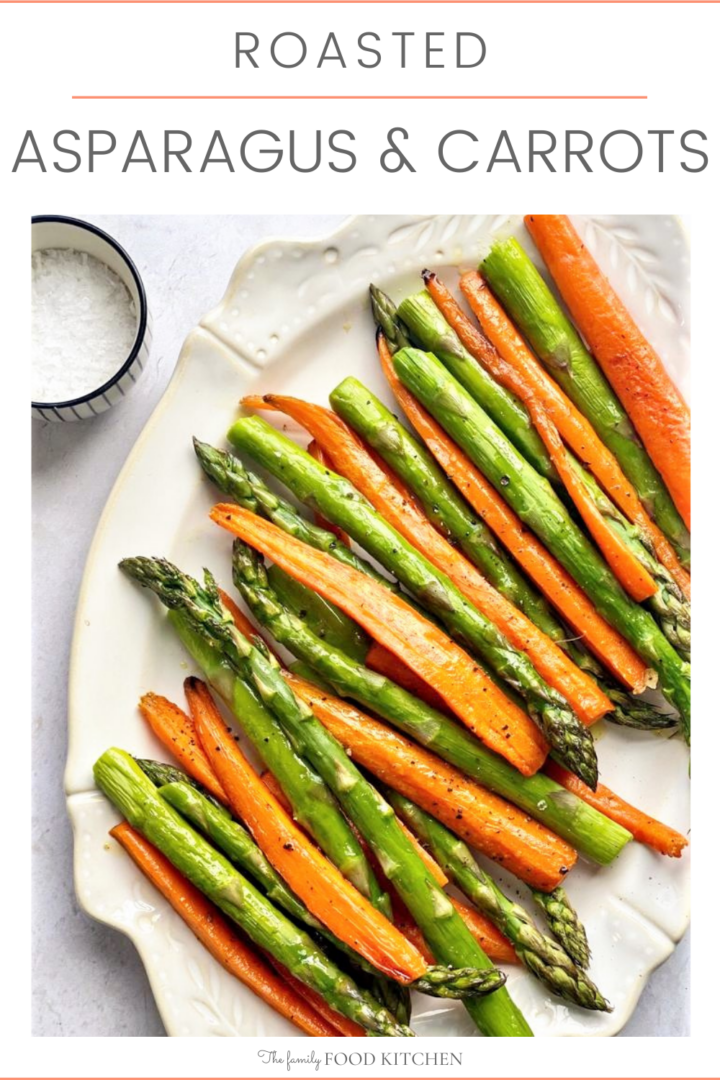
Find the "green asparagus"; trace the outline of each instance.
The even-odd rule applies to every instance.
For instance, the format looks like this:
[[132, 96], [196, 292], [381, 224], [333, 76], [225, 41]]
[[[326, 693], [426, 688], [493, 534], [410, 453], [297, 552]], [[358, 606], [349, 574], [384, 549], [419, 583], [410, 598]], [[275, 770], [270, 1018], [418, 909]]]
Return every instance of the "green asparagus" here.
[[664, 483], [639, 439], [621, 403], [534, 265], [517, 241], [512, 238], [495, 244], [482, 264], [483, 274], [540, 360], [569, 397], [594, 426], [599, 436], [616, 457], [623, 471], [636, 490], [647, 511], [671, 542], [682, 564], [690, 569], [690, 537]]
[[330, 393], [330, 401], [335, 411], [386, 461], [418, 498], [431, 521], [437, 522], [497, 590], [543, 630], [555, 621], [544, 598], [531, 587], [513, 562], [501, 552], [492, 534], [481, 518], [476, 515], [440, 469], [431, 455], [363, 384], [353, 378], [347, 378]]
[[[292, 918], [320, 931], [321, 925], [287, 887], [243, 826], [236, 822], [228, 812], [223, 812], [209, 802], [205, 796], [184, 781], [173, 780], [159, 784], [160, 795], [215, 846], [223, 852], [237, 868], [251, 875], [267, 897], [277, 906], [282, 907]], [[158, 774], [150, 777], [157, 784]], [[144, 763], [139, 762], [145, 773]]]
[[485, 748], [466, 728], [418, 699], [385, 677], [365, 667], [313, 633], [306, 624], [281, 604], [268, 582], [261, 586], [257, 577], [251, 586], [240, 560], [246, 557], [242, 548], [236, 548], [234, 563], [234, 580], [243, 598], [259, 622], [283, 645], [311, 669], [302, 671], [309, 680], [327, 684], [338, 694], [359, 702], [483, 785], [509, 800], [561, 836], [592, 860], [603, 865], [611, 862], [631, 838], [631, 834], [541, 773], [525, 778], [501, 758]]
[[130, 823], [169, 859], [180, 872], [247, 933], [253, 942], [276, 958], [299, 980], [321, 994], [333, 1008], [371, 1032], [384, 1036], [412, 1036], [412, 1030], [399, 1024], [389, 1012], [365, 993], [320, 950], [307, 933], [298, 928], [269, 902], [230, 862], [189, 826], [177, 812], [161, 798], [152, 782], [127, 753], [114, 747], [105, 752], [94, 765], [94, 774], [97, 785]]
[[[570, 459], [602, 513], [657, 581], [659, 588], [649, 603], [657, 615], [664, 632], [673, 646], [686, 658], [689, 651], [689, 606], [671, 576], [655, 557], [648, 538], [643, 536], [606, 497], [592, 476], [570, 453]], [[519, 436], [523, 436], [524, 428], [516, 432], [508, 428], [508, 422], [499, 423], [487, 398], [485, 384], [479, 384], [476, 372], [468, 376], [466, 364], [457, 361], [458, 349], [465, 350], [427, 292], [404, 300], [397, 312], [411, 321], [414, 336], [423, 346], [435, 354], [466, 389], [472, 398], [481, 406], [525, 457], [543, 475], [554, 481], [542, 462], [539, 466], [534, 458], [525, 453]], [[441, 343], [441, 353], [435, 351], [430, 344], [434, 339]], [[482, 370], [486, 380], [493, 377], [475, 362], [475, 368]], [[456, 344], [448, 351], [447, 340], [453, 340]]]
[[[338, 669], [349, 679], [348, 689], [342, 681], [335, 683], [336, 693], [355, 698], [476, 779], [538, 818], [594, 861], [608, 864], [631, 836], [576, 798], [564, 812], [564, 801], [569, 794], [543, 776], [533, 777], [528, 788], [516, 789], [517, 773], [475, 740], [467, 731], [390, 682], [359, 664], [348, 676], [341, 644], [346, 640], [347, 627], [341, 629], [341, 639], [337, 638], [333, 621], [326, 624], [323, 641], [340, 649]], [[252, 484], [237, 457], [195, 441], [200, 462], [222, 491], [230, 495], [258, 493], [257, 506], [243, 504], [260, 512], [261, 500], [272, 512], [276, 500], [282, 504], [282, 513], [272, 519], [280, 528], [362, 571], [370, 573], [392, 590], [392, 582], [376, 573], [370, 564], [358, 558], [331, 533], [307, 523], [290, 503], [280, 500], [254, 476]], [[607, 716], [612, 722], [639, 729], [664, 729], [676, 725], [674, 717], [630, 694], [609, 680], [593, 657], [566, 636], [566, 632], [558, 623], [551, 636], [568, 651], [575, 662], [599, 681], [616, 708]], [[284, 607], [294, 610], [293, 603], [307, 604], [314, 594], [291, 579], [296, 587], [292, 599], [276, 594]], [[386, 702], [383, 697], [383, 689], [388, 690]], [[278, 568], [270, 567], [269, 576]]]
[[610, 526], [621, 538], [626, 546], [648, 572], [657, 586], [657, 590], [647, 601], [647, 607], [651, 610], [668, 640], [683, 659], [690, 660], [690, 640], [691, 626], [690, 603], [670, 573], [657, 558], [651, 541], [640, 528], [629, 521], [604, 493], [592, 475], [579, 464], [570, 454], [571, 463], [578, 473], [592, 496], [597, 507]]
[[544, 476], [556, 482], [557, 475], [542, 441], [535, 429], [525, 407], [514, 394], [504, 388], [469, 354], [452, 328], [448, 325], [427, 291], [423, 291], [405, 299], [398, 307], [399, 317], [407, 328], [414, 342], [423, 349], [433, 352], [452, 373], [483, 406], [498, 426], [515, 445], [519, 451]]
[[616, 725], [642, 731], [668, 731], [678, 727], [678, 716], [648, 701], [634, 696], [616, 685], [602, 683], [604, 691], [613, 703], [614, 709], [604, 718]]
[[[348, 951], [346, 946], [326, 929], [285, 884], [243, 826], [233, 819], [229, 812], [213, 804], [206, 796], [191, 785], [187, 778], [170, 780], [169, 767], [159, 763], [139, 761], [139, 765], [158, 787], [160, 795], [219, 850], [240, 870], [250, 875], [272, 903], [284, 909], [294, 920], [323, 935], [339, 950]], [[353, 950], [349, 950], [358, 962], [362, 959]], [[163, 783], [163, 773], [168, 775]], [[368, 970], [375, 971], [367, 964]]]
[[268, 575], [271, 586], [284, 605], [288, 607], [319, 637], [326, 638], [349, 656], [361, 662], [366, 658], [371, 642], [369, 637], [356, 622], [334, 605], [292, 577], [275, 564], [268, 568]]
[[433, 817], [402, 796], [388, 790], [386, 795], [400, 816], [428, 849], [450, 879], [494, 924], [510, 941], [523, 964], [555, 994], [587, 1009], [610, 1012], [610, 1006], [581, 968], [577, 966], [563, 948], [540, 931], [524, 908], [507, 898], [491, 877], [480, 868], [467, 845]]
[[533, 897], [546, 916], [551, 932], [577, 966], [584, 970], [589, 966], [590, 954], [586, 931], [570, 902], [564, 889], [560, 885], [549, 894], [534, 889]]
[[275, 718], [265, 707], [256, 692], [241, 679], [205, 631], [206, 614], [202, 607], [206, 600], [205, 591], [166, 560], [125, 559], [120, 565], [125, 572], [160, 595], [164, 603], [184, 606], [187, 599], [199, 616], [191, 621], [187, 608], [175, 606], [168, 616], [171, 624], [190, 654], [231, 710], [268, 769], [280, 780], [299, 823], [308, 830], [328, 857], [359, 890], [387, 911], [389, 906], [355, 834], [347, 822], [335, 798], [315, 770], [295, 750]]
[[[210, 597], [216, 612], [215, 618], [208, 614], [205, 626], [240, 676], [250, 680], [266, 706], [274, 713], [298, 753], [303, 755], [318, 771], [375, 854], [387, 879], [392, 883], [417, 922], [437, 960], [454, 968], [475, 968], [484, 972], [492, 966], [403, 832], [391, 808], [354, 764], [343, 747], [315, 717], [310, 707], [297, 697], [285, 680], [276, 660], [263, 656], [234, 626], [227, 626], [219, 597]], [[481, 1030], [493, 1035], [507, 1034], [505, 1027], [514, 1028], [521, 1022], [508, 996], [504, 994], [505, 1002], [488, 1003], [481, 1011]], [[447, 980], [433, 990], [438, 996], [457, 997], [476, 994], [476, 982], [466, 973], [453, 982]], [[243, 566], [252, 583], [258, 575], [262, 582], [267, 580], [259, 558], [238, 541], [234, 547], [244, 549]], [[482, 975], [481, 986], [490, 985]]]
[[[485, 555], [486, 547], [485, 537], [476, 533], [478, 518], [422, 445], [378, 402], [377, 425], [369, 424], [365, 409], [355, 407], [369, 401], [372, 407], [376, 401], [369, 393], [364, 397], [357, 393], [350, 404], [345, 404], [345, 393], [335, 404], [336, 409], [393, 467], [423, 503], [427, 513], [438, 516], [446, 530], [501, 594], [521, 610], [583, 670], [594, 678], [616, 707], [606, 718], [613, 723], [648, 730], [655, 730], [673, 726], [677, 722], [650, 702], [640, 700], [624, 690], [554, 616], [548, 604], [506, 556], [501, 564], [494, 557]], [[408, 344], [408, 335], [390, 298], [372, 285], [370, 290], [373, 313], [391, 354]], [[346, 387], [352, 393], [354, 380], [347, 380], [333, 394]]]
[[518, 453], [478, 404], [434, 356], [411, 349], [402, 349], [393, 356], [393, 363], [400, 379], [433, 415], [509, 503], [524, 523], [535, 532], [593, 601], [599, 611], [633, 646], [650, 667], [657, 671], [662, 690], [681, 715], [686, 739], [690, 739], [690, 669], [669, 643], [649, 613], [629, 598], [595, 548], [586, 538], [549, 485]]
[[[151, 779], [157, 788], [172, 784], [184, 784], [189, 787], [211, 806], [216, 813], [229, 821], [232, 817], [230, 811], [221, 803], [202, 785], [176, 766], [150, 759], [135, 758], [137, 763], [145, 774]], [[249, 864], [245, 869], [249, 869]]]
[[493, 670], [524, 698], [529, 712], [540, 726], [559, 758], [593, 789], [597, 783], [597, 763], [592, 736], [580, 722], [563, 696], [544, 682], [525, 654], [514, 648], [492, 622], [470, 603], [447, 575], [438, 569], [394, 529], [348, 481], [318, 464], [310, 455], [258, 416], [239, 419], [231, 428], [228, 437], [232, 444], [248, 453], [288, 486], [298, 498], [319, 508], [323, 515], [340, 526], [401, 581], [417, 600], [437, 616], [451, 634], [467, 645]]
[[222, 492], [230, 496], [242, 507], [265, 517], [288, 534], [334, 557], [343, 563], [368, 574], [394, 591], [398, 591], [398, 586], [376, 570], [370, 562], [358, 556], [331, 532], [313, 524], [300, 516], [293, 505], [273, 492], [235, 456], [194, 438], [193, 443], [197, 457], [205, 473]]
[[161, 796], [220, 850], [224, 853], [237, 868], [250, 874], [266, 896], [294, 919], [322, 936], [337, 950], [347, 955], [358, 976], [369, 976], [372, 992], [401, 1023], [408, 1023], [410, 1018], [410, 995], [407, 989], [382, 975], [358, 953], [326, 928], [288, 888], [247, 832], [238, 822], [234, 821], [228, 811], [217, 803], [193, 781], [179, 770], [167, 765], [150, 761], [139, 761], [140, 766], [159, 788]]
[[[486, 973], [492, 966], [442, 892], [398, 824], [393, 812], [353, 763], [340, 743], [317, 721], [311, 709], [295, 695], [283, 677], [276, 660], [256, 647], [235, 625], [208, 570], [205, 574], [205, 588], [164, 560], [134, 560], [133, 576], [152, 589], [165, 603], [193, 618], [213, 647], [219, 648], [239, 678], [251, 684], [262, 701], [280, 723], [298, 756], [310, 761], [342, 804], [379, 859], [383, 871], [412, 910], [437, 959], [458, 969], [455, 979], [441, 969], [431, 969], [415, 987], [441, 997], [479, 996], [497, 987]], [[517, 1022], [508, 996], [505, 1008], [487, 1008], [490, 1034], [504, 1034], [492, 1029]], [[390, 915], [389, 898], [379, 892], [371, 897], [376, 907]], [[466, 969], [477, 969], [477, 979]]]

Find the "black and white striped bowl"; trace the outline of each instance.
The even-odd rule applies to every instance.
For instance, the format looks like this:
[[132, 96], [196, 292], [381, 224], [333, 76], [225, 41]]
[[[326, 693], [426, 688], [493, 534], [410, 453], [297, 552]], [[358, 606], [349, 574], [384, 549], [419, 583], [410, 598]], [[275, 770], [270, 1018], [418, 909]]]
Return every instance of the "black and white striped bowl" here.
[[69, 248], [92, 255], [116, 273], [126, 286], [134, 303], [137, 322], [136, 336], [130, 353], [118, 371], [103, 385], [80, 397], [60, 402], [32, 402], [32, 416], [40, 420], [61, 422], [79, 420], [99, 415], [124, 398], [136, 383], [146, 364], [152, 338], [150, 320], [145, 291], [141, 278], [133, 262], [121, 246], [107, 233], [93, 225], [78, 219], [54, 215], [32, 217], [32, 251], [53, 248]]

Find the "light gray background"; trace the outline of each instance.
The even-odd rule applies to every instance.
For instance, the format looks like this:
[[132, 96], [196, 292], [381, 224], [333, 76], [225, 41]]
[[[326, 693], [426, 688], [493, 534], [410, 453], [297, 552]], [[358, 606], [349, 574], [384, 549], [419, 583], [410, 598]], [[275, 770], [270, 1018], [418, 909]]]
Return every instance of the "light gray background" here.
[[[342, 219], [338, 217], [102, 216], [90, 219], [116, 237], [135, 260], [145, 283], [154, 322], [154, 341], [149, 366], [128, 399], [96, 419], [67, 424], [33, 423], [33, 641], [34, 675], [33, 730], [33, 1034], [40, 1036], [163, 1036], [164, 1032], [141, 964], [132, 945], [118, 933], [91, 920], [78, 909], [72, 884], [72, 836], [65, 810], [62, 778], [66, 749], [66, 687], [74, 611], [85, 559], [99, 517], [120, 468], [170, 378], [182, 341], [198, 319], [220, 299], [236, 261], [247, 247], [268, 236], [312, 237], [330, 232]], [[686, 939], [667, 963], [655, 973], [624, 1036], [689, 1036], [689, 943]]]

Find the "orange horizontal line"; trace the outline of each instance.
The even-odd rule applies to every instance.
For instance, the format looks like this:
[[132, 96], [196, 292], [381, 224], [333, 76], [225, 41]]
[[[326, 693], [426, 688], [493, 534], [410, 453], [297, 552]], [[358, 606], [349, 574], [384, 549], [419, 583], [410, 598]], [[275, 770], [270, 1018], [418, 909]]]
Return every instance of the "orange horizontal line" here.
[[[72, 100], [647, 100], [647, 95], [184, 95], [72, 95]], [[100, 2], [141, 2], [141, 0], [100, 0]], [[272, 2], [299, 2], [299, 0], [272, 0]], [[54, 2], [54, 0], [36, 0], [36, 2]], [[360, 2], [360, 0], [343, 0], [343, 2]], [[90, 2], [90, 0], [75, 0], [75, 2]], [[602, 0], [602, 2], [615, 2], [615, 0]], [[313, 0], [313, 2], [325, 2], [325, 0]]]
[[[167, 4], [211, 3], [222, 4], [248, 4], [261, 2], [279, 4], [357, 4], [361, 5], [393, 3], [400, 4], [437, 4], [437, 0], [0, 0], [0, 4], [57, 4], [64, 3], [87, 4], [146, 4], [150, 3]], [[718, 4], [720, 0], [448, 0], [455, 4], [533, 4], [548, 3], [561, 4], [597, 4], [601, 5], [614, 4], [637, 4], [641, 5], [664, 4], [682, 4], [686, 6], [693, 4]]]

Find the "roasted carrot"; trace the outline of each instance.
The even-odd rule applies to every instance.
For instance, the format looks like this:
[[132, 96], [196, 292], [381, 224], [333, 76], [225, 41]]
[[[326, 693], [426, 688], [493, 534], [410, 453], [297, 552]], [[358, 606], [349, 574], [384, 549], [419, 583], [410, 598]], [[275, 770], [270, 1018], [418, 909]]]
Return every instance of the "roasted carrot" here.
[[[324, 529], [331, 532], [344, 544], [349, 547], [351, 546], [351, 539], [341, 528], [328, 521], [316, 512], [314, 518], [317, 525]], [[307, 448], [308, 453], [320, 464], [329, 469], [334, 470], [334, 466], [323, 449], [319, 445], [314, 439], [309, 444]]]
[[270, 652], [278, 658], [276, 653], [266, 639], [258, 629], [244, 613], [230, 595], [220, 588], [219, 591], [220, 597], [224, 606], [229, 610], [238, 629], [247, 637], [251, 640], [254, 638], [259, 638]]
[[449, 713], [446, 703], [433, 687], [419, 677], [402, 661], [383, 646], [373, 641], [365, 658], [365, 666], [386, 677], [399, 685], [434, 708], [447, 714]]
[[[447, 713], [449, 711], [444, 701], [431, 686], [421, 680], [403, 661], [376, 642], [372, 642], [364, 661], [365, 665], [378, 673], [383, 674], [434, 707]], [[235, 620], [238, 627], [246, 636], [252, 632], [257, 632], [235, 603], [220, 589], [222, 598], [229, 609], [239, 616]], [[317, 461], [333, 471], [337, 471], [335, 466], [325, 451], [313, 440], [308, 447], [308, 451]], [[351, 539], [343, 531], [316, 514], [315, 519], [318, 524], [334, 533], [347, 546], [351, 546]], [[267, 408], [267, 403], [261, 398], [248, 397], [242, 400], [249, 407], [254, 403], [256, 408]]]
[[149, 692], [142, 696], [139, 705], [141, 714], [164, 747], [169, 751], [195, 780], [202, 785], [219, 801], [227, 805], [228, 799], [212, 769], [210, 761], [196, 738], [192, 719], [176, 705], [162, 696]]
[[320, 690], [294, 673], [287, 673], [287, 679], [295, 693], [309, 704], [317, 717], [352, 754], [353, 760], [373, 773], [379, 780], [412, 800], [477, 849], [529, 884], [546, 891], [553, 890], [575, 863], [577, 856], [573, 848], [535, 820], [477, 784], [430, 752], [346, 702]]
[[252, 395], [246, 395], [240, 399], [240, 405], [245, 408], [250, 409], [262, 409], [264, 406], [264, 399], [263, 395], [258, 395], [254, 394]]
[[268, 770], [264, 770], [260, 775], [261, 780], [270, 793], [271, 793], [288, 815], [292, 815], [292, 807], [285, 793], [273, 773]]
[[548, 761], [545, 771], [555, 781], [612, 820], [626, 828], [636, 840], [649, 846], [661, 853], [673, 857], [680, 857], [688, 842], [686, 837], [655, 819], [628, 803], [602, 784], [598, 784], [597, 790], [593, 791], [579, 779], [553, 761]]
[[541, 591], [584, 642], [616, 677], [636, 693], [647, 687], [648, 668], [616, 630], [599, 615], [590, 601], [560, 564], [530, 532], [479, 471], [434, 419], [403, 385], [395, 373], [387, 347], [381, 337], [379, 351], [384, 373], [399, 403], [414, 428], [445, 472]]
[[460, 286], [483, 329], [483, 333], [471, 322], [435, 274], [427, 279], [428, 291], [468, 351], [500, 382], [524, 401], [533, 396], [545, 410], [565, 442], [592, 473], [600, 485], [622, 512], [650, 538], [659, 559], [671, 573], [680, 587], [690, 597], [690, 577], [680, 563], [670, 543], [649, 515], [632, 484], [628, 481], [615, 457], [598, 436], [594, 428], [532, 354], [477, 270], [462, 274]]
[[518, 959], [515, 951], [511, 943], [482, 912], [454, 897], [450, 897], [452, 903], [467, 925], [473, 935], [493, 960], [497, 963], [517, 963]]
[[[424, 275], [428, 290], [446, 319], [452, 318], [451, 326], [464, 328], [463, 338], [473, 342], [472, 354], [503, 385], [514, 393], [525, 405], [558, 473], [588, 529], [621, 584], [636, 601], [643, 602], [657, 591], [656, 583], [600, 512], [589, 491], [570, 463], [556, 424], [571, 412], [569, 400], [564, 414], [560, 408], [562, 392], [551, 393], [546, 383], [550, 381], [544, 373], [532, 379], [534, 360], [509, 318], [495, 299], [478, 273], [464, 274], [461, 285], [486, 335], [486, 340], [474, 327], [472, 336], [465, 324], [469, 322], [436, 274]], [[583, 431], [583, 446], [589, 442], [588, 434]]]
[[[511, 944], [482, 913], [450, 895], [449, 899], [466, 924], [472, 935], [491, 960], [499, 964], [510, 964], [518, 962], [517, 956]], [[419, 928], [406, 911], [403, 911], [396, 920], [396, 925], [424, 956], [428, 963], [434, 963], [434, 958], [425, 941]]]
[[657, 584], [601, 513], [589, 490], [572, 465], [556, 428], [543, 408], [531, 399], [527, 403], [533, 424], [540, 435], [554, 465], [583, 521], [618, 580], [633, 599], [641, 603], [656, 593]]
[[366, 1032], [362, 1027], [333, 1009], [317, 991], [296, 979], [288, 969], [268, 953], [266, 959], [293, 992], [306, 999], [310, 1007], [315, 1010], [332, 1029], [332, 1036], [361, 1037], [366, 1037]]
[[526, 217], [525, 222], [577, 326], [631, 419], [647, 451], [664, 480], [679, 512], [689, 530], [691, 513], [690, 484], [690, 411], [671, 379], [661, 359], [643, 335], [565, 215], [533, 215]]
[[268, 395], [266, 400], [302, 424], [329, 454], [339, 472], [361, 492], [390, 525], [450, 579], [471, 603], [500, 630], [515, 648], [527, 653], [536, 670], [546, 682], [564, 696], [585, 723], [592, 723], [610, 710], [612, 705], [594, 681], [577, 667], [570, 658], [520, 611], [492, 587], [472, 563], [440, 534], [414, 497], [383, 461], [381, 468], [356, 434], [333, 413], [316, 405], [277, 395]]
[[[563, 439], [587, 467], [607, 494], [631, 521], [639, 527], [652, 543], [659, 558], [688, 596], [690, 580], [667, 539], [652, 520], [614, 457], [600, 439], [591, 425], [536, 360], [479, 273], [472, 271], [462, 275], [460, 286], [485, 333], [478, 331], [435, 275], [427, 279], [429, 292], [469, 352], [503, 385], [523, 401], [588, 528], [623, 585], [636, 600], [641, 601], [656, 591], [656, 585], [638, 561], [625, 547], [597, 509], [580, 478], [571, 474], [564, 456]], [[556, 429], [563, 440], [548, 433], [548, 425]]]
[[152, 845], [124, 821], [109, 832], [121, 845], [148, 879], [166, 899], [212, 956], [230, 973], [251, 989], [255, 994], [306, 1034], [316, 1037], [335, 1037], [338, 1033], [334, 1021], [332, 1025], [314, 1008], [308, 987], [303, 986], [301, 993], [285, 979], [278, 978], [265, 961], [231, 929], [218, 909], [193, 885]]
[[268, 859], [310, 911], [334, 933], [385, 974], [402, 982], [411, 982], [423, 974], [426, 966], [422, 958], [386, 918], [370, 904], [315, 847], [268, 790], [243, 754], [220, 714], [206, 686], [197, 679], [186, 689], [197, 736], [209, 757], [220, 782], [227, 793], [231, 808], [243, 820]]
[[438, 884], [443, 888], [448, 885], [448, 879], [444, 872], [432, 856], [422, 845], [404, 823], [398, 819], [399, 825], [415, 849], [419, 857], [435, 879]]
[[525, 775], [533, 775], [546, 757], [545, 741], [528, 716], [504, 695], [468, 655], [441, 630], [403, 600], [363, 573], [343, 564], [286, 534], [270, 523], [233, 504], [217, 504], [210, 513], [211, 519], [261, 552], [287, 572], [350, 615], [374, 638], [405, 661], [417, 675], [433, 685], [456, 715], [489, 746], [513, 764]]
[[[396, 921], [396, 924], [403, 934], [418, 950], [429, 965], [434, 964], [434, 957], [427, 944], [418, 926], [408, 913], [404, 912]], [[491, 954], [490, 950], [483, 946], [490, 959], [494, 959]]]
[[[398, 818], [398, 824], [414, 847], [417, 853], [440, 886], [445, 887], [448, 883], [448, 878], [433, 857], [423, 846], [402, 820]], [[291, 813], [291, 807], [275, 776], [267, 770], [261, 774], [261, 779], [267, 788], [283, 807], [287, 813]], [[389, 891], [386, 887], [389, 883], [382, 872], [382, 868], [375, 858], [368, 845], [358, 832], [354, 829], [366, 853], [373, 863], [378, 879], [382, 874], [384, 891]]]

